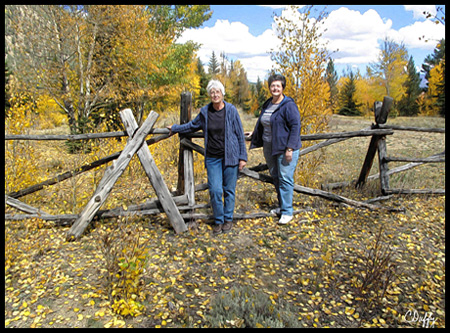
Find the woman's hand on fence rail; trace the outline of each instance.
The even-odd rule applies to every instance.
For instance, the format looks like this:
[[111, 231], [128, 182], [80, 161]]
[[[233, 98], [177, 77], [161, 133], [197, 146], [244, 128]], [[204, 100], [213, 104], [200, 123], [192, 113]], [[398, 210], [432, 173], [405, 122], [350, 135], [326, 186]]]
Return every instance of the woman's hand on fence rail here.
[[245, 166], [246, 166], [247, 162], [243, 160], [240, 160], [239, 163], [239, 171], [242, 171]]
[[171, 126], [166, 126], [167, 129], [169, 129], [169, 136], [171, 136], [175, 133], [172, 132], [172, 126], [174, 125], [169, 125]]

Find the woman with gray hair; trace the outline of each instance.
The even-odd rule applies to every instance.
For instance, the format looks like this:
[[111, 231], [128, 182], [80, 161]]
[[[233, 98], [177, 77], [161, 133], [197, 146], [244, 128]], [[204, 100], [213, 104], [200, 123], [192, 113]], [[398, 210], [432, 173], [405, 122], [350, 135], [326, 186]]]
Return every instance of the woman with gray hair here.
[[225, 90], [223, 84], [217, 80], [211, 80], [206, 87], [212, 102], [201, 108], [200, 112], [194, 120], [182, 125], [174, 124], [168, 127], [171, 135], [175, 133], [191, 133], [203, 129], [205, 148], [205, 165], [207, 172], [209, 193], [215, 222], [213, 232], [217, 234], [231, 230], [235, 203], [235, 190], [239, 171], [243, 169], [247, 160], [247, 154], [243, 129], [239, 114], [235, 106], [224, 101]]

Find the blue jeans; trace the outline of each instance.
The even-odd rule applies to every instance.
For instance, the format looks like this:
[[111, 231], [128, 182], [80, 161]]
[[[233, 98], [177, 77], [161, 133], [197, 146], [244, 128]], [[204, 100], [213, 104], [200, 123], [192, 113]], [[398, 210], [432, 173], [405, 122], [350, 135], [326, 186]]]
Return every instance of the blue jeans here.
[[211, 204], [213, 211], [214, 219], [216, 224], [222, 224], [226, 221], [232, 221], [233, 217], [235, 202], [235, 192], [238, 175], [239, 172], [238, 165], [234, 166], [224, 166], [224, 158], [205, 157], [207, 171], [208, 183]]
[[285, 154], [281, 154], [272, 156], [272, 145], [268, 142], [264, 142], [263, 150], [265, 159], [269, 169], [270, 175], [272, 176], [277, 193], [281, 214], [292, 216], [293, 214], [293, 201], [294, 179], [294, 174], [299, 157], [299, 150], [294, 150], [292, 156], [292, 160], [289, 164], [285, 159]]

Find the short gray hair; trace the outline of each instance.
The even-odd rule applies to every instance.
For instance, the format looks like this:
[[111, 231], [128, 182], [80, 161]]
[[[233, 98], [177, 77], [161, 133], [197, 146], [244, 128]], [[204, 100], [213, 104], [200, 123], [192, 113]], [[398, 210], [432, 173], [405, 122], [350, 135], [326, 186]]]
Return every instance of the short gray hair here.
[[210, 80], [208, 84], [206, 89], [209, 95], [211, 89], [216, 89], [221, 91], [224, 97], [225, 95], [225, 89], [223, 85], [219, 80], [213, 80], [215, 79], [211, 80]]

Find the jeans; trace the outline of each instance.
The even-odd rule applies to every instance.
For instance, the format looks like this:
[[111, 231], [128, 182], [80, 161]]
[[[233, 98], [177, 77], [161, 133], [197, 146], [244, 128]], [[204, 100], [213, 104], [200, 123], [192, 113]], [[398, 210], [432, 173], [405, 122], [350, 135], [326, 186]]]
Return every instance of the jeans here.
[[219, 158], [205, 157], [207, 171], [208, 183], [211, 204], [213, 211], [214, 219], [216, 224], [222, 224], [226, 221], [232, 221], [233, 217], [235, 202], [235, 191], [239, 170], [238, 165], [234, 166], [224, 166], [224, 158]]
[[272, 156], [272, 144], [269, 142], [264, 142], [263, 151], [266, 162], [269, 168], [270, 175], [272, 176], [277, 193], [281, 214], [292, 216], [293, 214], [293, 201], [294, 179], [294, 174], [299, 157], [299, 150], [294, 150], [292, 156], [292, 160], [289, 164], [285, 158], [285, 154], [281, 154]]

